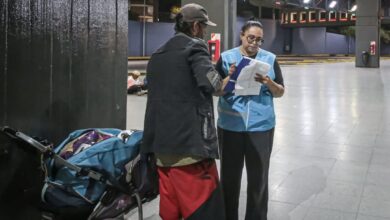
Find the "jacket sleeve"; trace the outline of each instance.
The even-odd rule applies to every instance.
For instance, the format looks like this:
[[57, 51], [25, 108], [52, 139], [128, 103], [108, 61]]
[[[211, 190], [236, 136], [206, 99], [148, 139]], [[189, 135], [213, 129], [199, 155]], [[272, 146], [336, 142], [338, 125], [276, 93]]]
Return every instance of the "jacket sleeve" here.
[[192, 45], [189, 57], [189, 62], [197, 84], [200, 89], [205, 92], [209, 93], [213, 93], [220, 90], [222, 86], [222, 79], [219, 74], [215, 69], [211, 61], [207, 46], [204, 42], [198, 40]]

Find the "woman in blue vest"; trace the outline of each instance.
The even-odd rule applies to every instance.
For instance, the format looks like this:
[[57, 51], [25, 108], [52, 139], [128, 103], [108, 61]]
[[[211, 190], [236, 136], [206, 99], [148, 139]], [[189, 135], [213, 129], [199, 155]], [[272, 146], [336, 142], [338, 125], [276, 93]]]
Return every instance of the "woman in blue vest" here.
[[279, 65], [274, 54], [259, 47], [263, 44], [263, 27], [261, 23], [257, 21], [248, 21], [243, 26], [240, 33], [241, 45], [237, 47], [222, 53], [221, 58], [217, 64], [217, 70], [223, 75], [230, 77], [235, 69], [232, 64], [238, 65], [244, 56], [270, 64], [270, 68], [267, 74], [256, 74], [255, 81], [259, 82], [260, 90], [259, 94], [240, 96], [231, 91], [220, 97], [219, 101], [218, 110], [219, 115], [218, 124], [219, 139], [221, 148], [221, 180], [224, 193], [224, 198], [226, 209], [226, 215], [228, 220], [238, 220], [238, 214], [240, 187], [242, 172], [245, 160], [248, 181], [247, 192], [247, 199], [245, 220], [267, 220], [268, 193], [268, 175], [270, 158], [273, 142], [275, 122], [275, 115], [273, 102], [273, 98], [280, 97], [284, 94], [284, 88], [283, 79]]

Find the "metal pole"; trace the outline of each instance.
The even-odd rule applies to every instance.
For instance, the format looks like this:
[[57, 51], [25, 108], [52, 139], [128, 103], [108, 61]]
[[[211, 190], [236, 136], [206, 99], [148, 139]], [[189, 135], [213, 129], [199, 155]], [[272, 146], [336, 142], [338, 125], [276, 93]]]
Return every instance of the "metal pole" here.
[[276, 11], [275, 13], [275, 8], [273, 8], [272, 11], [272, 19], [275, 20], [276, 18], [276, 14], [275, 16]]
[[142, 42], [142, 56], [145, 56], [145, 50], [146, 42], [145, 44], [146, 38], [146, 11], [146, 0], [144, 0], [143, 15], [143, 27]]

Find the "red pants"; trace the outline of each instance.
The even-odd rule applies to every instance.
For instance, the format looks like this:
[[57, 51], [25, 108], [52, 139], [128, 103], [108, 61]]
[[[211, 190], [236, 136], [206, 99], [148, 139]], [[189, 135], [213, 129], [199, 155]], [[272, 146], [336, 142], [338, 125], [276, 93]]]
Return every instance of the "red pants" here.
[[215, 220], [224, 219], [224, 209], [222, 195], [220, 192], [217, 168], [214, 160], [206, 160], [186, 166], [174, 167], [158, 167], [160, 198], [160, 215], [163, 220], [178, 220], [182, 218], [187, 219], [202, 219], [202, 216], [207, 216]]

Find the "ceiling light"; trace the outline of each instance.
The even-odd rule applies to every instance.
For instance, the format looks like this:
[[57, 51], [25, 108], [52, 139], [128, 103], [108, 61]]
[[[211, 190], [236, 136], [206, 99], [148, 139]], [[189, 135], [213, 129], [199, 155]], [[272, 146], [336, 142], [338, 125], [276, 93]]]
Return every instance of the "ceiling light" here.
[[333, 1], [329, 4], [329, 8], [334, 8], [336, 6], [337, 2], [338, 1], [333, 0], [335, 1]]
[[355, 6], [354, 4], [350, 11], [352, 12], [356, 11], [357, 7], [356, 3]]
[[303, 0], [303, 3], [307, 4], [308, 3], [312, 0]]

